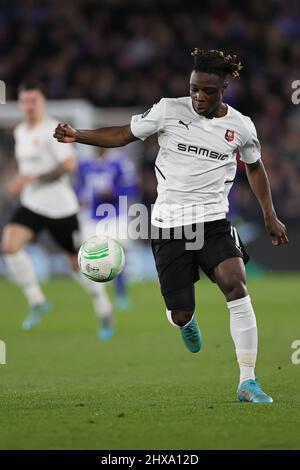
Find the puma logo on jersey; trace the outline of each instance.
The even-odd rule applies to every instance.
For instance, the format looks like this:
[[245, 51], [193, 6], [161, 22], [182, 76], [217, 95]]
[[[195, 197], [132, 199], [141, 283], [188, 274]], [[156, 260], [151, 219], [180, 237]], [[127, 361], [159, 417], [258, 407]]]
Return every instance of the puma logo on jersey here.
[[178, 143], [178, 147], [177, 147], [179, 151], [184, 152], [192, 153], [193, 154], [206, 156], [214, 159], [221, 160], [225, 160], [229, 158], [229, 154], [223, 154], [201, 147], [194, 145], [189, 145], [182, 143]]
[[185, 123], [184, 121], [180, 120], [179, 119], [179, 124], [184, 125], [187, 129], [188, 130], [189, 130], [189, 126], [192, 122]]

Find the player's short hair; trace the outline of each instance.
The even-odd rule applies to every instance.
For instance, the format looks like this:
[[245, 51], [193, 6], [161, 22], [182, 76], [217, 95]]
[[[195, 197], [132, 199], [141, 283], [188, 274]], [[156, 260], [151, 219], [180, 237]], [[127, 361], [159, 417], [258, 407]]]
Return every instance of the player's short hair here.
[[216, 74], [217, 75], [225, 78], [228, 74], [229, 75], [234, 78], [238, 77], [239, 73], [242, 68], [241, 62], [236, 61], [236, 55], [226, 54], [222, 51], [216, 50], [215, 49], [206, 51], [195, 47], [191, 54], [194, 58], [194, 66], [193, 70], [201, 72]]
[[44, 97], [46, 97], [46, 91], [45, 87], [43, 83], [37, 80], [32, 80], [20, 84], [18, 88], [18, 96], [21, 92], [26, 91], [37, 90], [41, 92]]

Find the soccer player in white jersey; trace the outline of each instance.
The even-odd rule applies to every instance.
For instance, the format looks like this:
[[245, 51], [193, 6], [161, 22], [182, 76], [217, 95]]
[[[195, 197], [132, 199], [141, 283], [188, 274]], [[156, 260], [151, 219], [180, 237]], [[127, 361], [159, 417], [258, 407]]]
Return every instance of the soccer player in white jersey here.
[[[199, 265], [224, 294], [230, 314], [230, 330], [235, 346], [240, 372], [238, 399], [246, 402], [269, 403], [273, 401], [262, 389], [255, 376], [255, 368], [257, 353], [257, 328], [255, 315], [246, 285], [245, 267], [248, 257], [236, 232], [226, 218], [228, 210], [228, 194], [235, 176], [237, 153], [245, 164], [247, 176], [251, 187], [262, 209], [266, 229], [275, 247], [288, 243], [286, 228], [278, 219], [273, 205], [269, 183], [261, 158], [260, 146], [252, 120], [223, 102], [223, 95], [227, 85], [227, 76], [238, 77], [241, 66], [235, 56], [216, 50], [205, 51], [196, 48], [193, 53], [194, 65], [190, 78], [190, 96], [174, 99], [164, 98], [144, 114], [133, 116], [130, 125], [93, 130], [76, 130], [61, 122], [53, 135], [61, 142], [76, 142], [104, 147], [122, 146], [138, 139], [144, 140], [157, 132], [160, 149], [155, 165], [158, 184], [158, 195], [152, 214], [152, 224], [159, 228], [158, 236], [152, 240], [152, 247], [169, 321], [180, 329], [182, 338], [189, 351], [198, 352], [201, 348], [201, 335], [195, 317], [194, 283], [199, 279]], [[204, 229], [204, 245], [196, 250], [189, 248], [187, 243], [188, 237], [184, 235], [179, 239], [174, 232], [180, 226]], [[170, 237], [164, 238], [163, 231], [169, 231]]]
[[46, 229], [69, 258], [73, 269], [73, 276], [92, 296], [95, 311], [102, 325], [99, 333], [101, 338], [105, 340], [111, 338], [113, 331], [112, 306], [103, 285], [94, 283], [83, 276], [78, 271], [77, 254], [80, 241], [77, 215], [79, 208], [78, 202], [71, 185], [69, 176], [76, 170], [76, 162], [73, 145], [62, 146], [53, 139], [53, 130], [59, 122], [47, 116], [45, 112], [46, 102], [41, 85], [37, 83], [29, 83], [20, 87], [19, 94], [19, 103], [24, 119], [14, 130], [15, 148], [18, 170], [10, 185], [10, 193], [15, 196], [20, 196], [21, 205], [13, 215], [11, 220], [4, 228], [2, 240], [2, 251], [13, 279], [21, 288], [27, 299], [29, 306], [29, 314], [23, 323], [23, 328], [28, 331], [38, 324], [44, 314], [48, 313], [50, 306], [39, 284], [34, 272], [31, 260], [24, 249], [27, 244], [33, 241], [40, 231]]

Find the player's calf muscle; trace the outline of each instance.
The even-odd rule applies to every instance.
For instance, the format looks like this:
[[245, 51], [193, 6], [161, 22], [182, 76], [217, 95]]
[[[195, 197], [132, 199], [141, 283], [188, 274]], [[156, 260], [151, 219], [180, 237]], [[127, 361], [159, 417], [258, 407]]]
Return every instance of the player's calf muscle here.
[[240, 258], [230, 258], [220, 263], [213, 271], [214, 278], [219, 287], [224, 294], [227, 301], [232, 301], [244, 297], [248, 295], [246, 284], [246, 275], [245, 268], [243, 262]]
[[248, 295], [246, 284], [244, 279], [232, 277], [231, 279], [229, 274], [227, 278], [222, 278], [216, 279], [218, 285], [224, 294], [226, 298], [227, 301], [230, 301], [239, 299]]

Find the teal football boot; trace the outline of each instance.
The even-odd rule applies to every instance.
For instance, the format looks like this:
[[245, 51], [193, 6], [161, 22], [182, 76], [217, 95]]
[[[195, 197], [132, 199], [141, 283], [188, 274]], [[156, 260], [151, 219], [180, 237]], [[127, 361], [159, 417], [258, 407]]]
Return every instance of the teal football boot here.
[[31, 330], [39, 324], [43, 316], [49, 313], [51, 309], [51, 304], [47, 301], [46, 301], [41, 304], [35, 305], [31, 305], [29, 308], [29, 313], [28, 317], [24, 320], [22, 325], [23, 329], [27, 331]]
[[239, 385], [237, 393], [238, 393], [238, 400], [242, 402], [261, 403], [273, 403], [273, 399], [263, 392], [260, 385], [257, 380], [250, 379], [243, 382]]
[[100, 320], [101, 324], [101, 325], [98, 331], [98, 336], [100, 340], [104, 341], [108, 341], [113, 337], [114, 333], [114, 326], [113, 326], [111, 318], [105, 318]]
[[125, 295], [120, 295], [116, 297], [116, 306], [120, 311], [124, 312], [128, 310], [129, 310], [130, 306], [130, 302], [128, 297]]
[[196, 320], [195, 315], [193, 315], [192, 320], [186, 325], [187, 326], [181, 327], [181, 335], [184, 343], [187, 348], [190, 352], [195, 353], [199, 352], [202, 346], [202, 344], [201, 333]]

